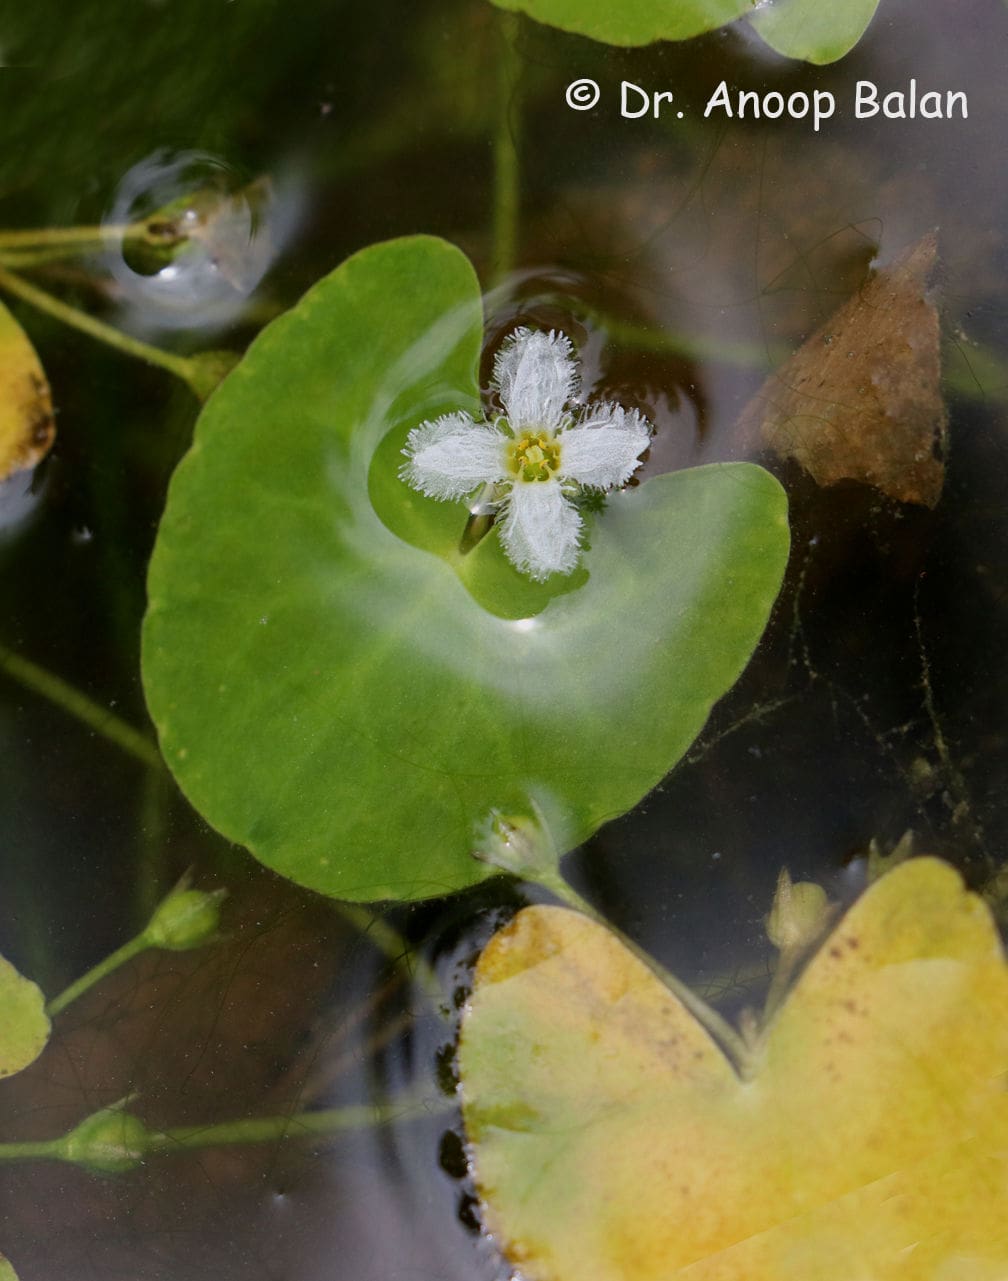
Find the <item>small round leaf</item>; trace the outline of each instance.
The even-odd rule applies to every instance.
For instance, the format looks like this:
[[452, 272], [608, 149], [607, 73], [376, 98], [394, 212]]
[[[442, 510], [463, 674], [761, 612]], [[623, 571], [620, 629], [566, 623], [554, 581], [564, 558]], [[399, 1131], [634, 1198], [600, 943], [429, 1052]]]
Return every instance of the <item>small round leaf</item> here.
[[37, 985], [24, 977], [4, 958], [0, 956], [0, 1078], [12, 1075], [29, 1066], [40, 1055], [48, 1040], [51, 1024], [45, 1012], [45, 999]]

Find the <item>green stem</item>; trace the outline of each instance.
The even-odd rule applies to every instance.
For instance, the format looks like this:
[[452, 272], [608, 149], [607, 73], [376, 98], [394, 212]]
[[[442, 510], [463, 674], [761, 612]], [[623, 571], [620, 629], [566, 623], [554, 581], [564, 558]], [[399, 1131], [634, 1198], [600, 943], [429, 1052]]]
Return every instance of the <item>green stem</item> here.
[[117, 241], [147, 238], [148, 232], [145, 222], [118, 225], [43, 228], [0, 231], [0, 250], [73, 245], [94, 245], [99, 247], [111, 240]]
[[494, 140], [493, 277], [495, 283], [500, 283], [512, 272], [516, 263], [520, 206], [520, 174], [518, 140], [521, 127], [521, 60], [516, 49], [520, 27], [519, 14], [501, 14], [502, 50], [497, 69], [497, 116]]
[[37, 249], [13, 250], [0, 249], [0, 265], [17, 270], [34, 268], [54, 262], [61, 262], [80, 254], [80, 247], [72, 245], [55, 245], [48, 247], [41, 247]]
[[55, 1017], [92, 987], [124, 964], [150, 947], [146, 935], [142, 933], [120, 947], [93, 967], [47, 1004], [46, 1013], [51, 1018]]
[[740, 1076], [744, 1079], [748, 1077], [751, 1054], [744, 1040], [727, 1021], [690, 988], [659, 963], [642, 948], [609, 921], [566, 882], [558, 871], [555, 875], [544, 875], [537, 881], [568, 906], [586, 915], [609, 931], [661, 981], [708, 1032], [733, 1063]]
[[150, 739], [113, 713], [92, 700], [64, 680], [4, 646], [0, 644], [0, 670], [33, 692], [39, 694], [151, 769], [163, 770], [163, 762], [156, 746]]
[[781, 952], [766, 997], [760, 1025], [763, 1030], [767, 1029], [780, 1006], [788, 994], [798, 963], [802, 956], [802, 949], [794, 950], [789, 949]]
[[5, 268], [0, 267], [0, 287], [40, 310], [119, 351], [165, 370], [184, 381], [199, 397], [203, 399], [203, 379], [196, 360], [171, 353], [132, 337], [60, 300]]
[[[223, 1146], [268, 1143], [291, 1139], [324, 1137], [369, 1127], [447, 1114], [456, 1106], [449, 1098], [428, 1099], [407, 1098], [397, 1102], [326, 1109], [262, 1118], [250, 1118], [213, 1124], [173, 1127], [161, 1132], [148, 1130], [130, 1114], [119, 1111], [121, 1104], [87, 1118], [70, 1133], [53, 1140], [0, 1143], [0, 1162], [44, 1159], [61, 1160], [93, 1170], [119, 1173], [135, 1167], [151, 1156]], [[106, 1133], [81, 1137], [97, 1123]], [[120, 1147], [117, 1159], [109, 1162], [109, 1144]]]
[[147, 1148], [147, 1154], [154, 1154], [227, 1145], [266, 1143], [286, 1139], [323, 1136], [424, 1117], [448, 1111], [453, 1105], [446, 1099], [438, 1102], [408, 1100], [395, 1103], [350, 1106], [262, 1118], [252, 1118], [208, 1125], [175, 1127], [151, 1136]]
[[53, 1140], [0, 1143], [0, 1161], [7, 1161], [37, 1159], [60, 1159], [62, 1155], [63, 1138]]

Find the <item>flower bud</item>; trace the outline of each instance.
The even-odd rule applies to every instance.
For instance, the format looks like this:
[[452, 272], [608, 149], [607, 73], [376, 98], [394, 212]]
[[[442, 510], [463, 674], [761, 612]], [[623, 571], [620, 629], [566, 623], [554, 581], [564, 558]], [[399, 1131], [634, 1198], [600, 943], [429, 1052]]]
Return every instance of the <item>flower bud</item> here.
[[772, 908], [766, 923], [766, 931], [771, 942], [782, 952], [793, 952], [807, 947], [817, 939], [828, 919], [829, 905], [825, 889], [813, 882], [792, 882], [786, 868], [782, 868], [779, 878]]
[[914, 857], [914, 834], [912, 830], [907, 830], [889, 853], [883, 853], [879, 842], [874, 838], [870, 841], [868, 849], [868, 882], [872, 883], [909, 858]]
[[199, 947], [215, 939], [220, 923], [220, 902], [227, 892], [223, 890], [208, 892], [191, 889], [183, 882], [170, 893], [156, 909], [144, 932], [146, 946], [176, 951], [183, 951]]
[[151, 1137], [150, 1133], [139, 1119], [124, 1110], [124, 1104], [118, 1104], [93, 1113], [62, 1139], [60, 1155], [64, 1160], [98, 1173], [122, 1173], [135, 1168], [142, 1163]]
[[559, 859], [556, 846], [537, 806], [536, 817], [520, 816], [506, 816], [494, 811], [484, 831], [480, 850], [475, 853], [475, 857], [523, 879], [538, 882], [549, 881], [557, 876]]

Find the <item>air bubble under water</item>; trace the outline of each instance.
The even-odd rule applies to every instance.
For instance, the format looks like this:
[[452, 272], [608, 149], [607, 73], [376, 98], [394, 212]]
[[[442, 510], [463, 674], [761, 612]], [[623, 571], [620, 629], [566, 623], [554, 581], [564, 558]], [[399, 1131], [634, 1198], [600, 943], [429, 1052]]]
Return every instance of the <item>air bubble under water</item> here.
[[218, 328], [236, 318], [276, 255], [273, 219], [275, 199], [271, 184], [264, 179], [249, 182], [219, 158], [197, 151], [172, 152], [162, 148], [129, 170], [123, 178], [105, 218], [106, 266], [116, 281], [128, 314], [123, 323], [132, 329]]

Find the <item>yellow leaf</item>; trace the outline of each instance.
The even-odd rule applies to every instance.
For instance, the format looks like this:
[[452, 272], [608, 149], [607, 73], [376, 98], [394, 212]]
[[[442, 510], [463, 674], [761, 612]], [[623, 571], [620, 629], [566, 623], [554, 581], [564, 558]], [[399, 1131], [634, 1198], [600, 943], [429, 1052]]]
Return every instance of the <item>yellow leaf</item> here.
[[0, 303], [0, 482], [19, 470], [34, 467], [48, 452], [56, 435], [50, 390], [43, 368], [31, 343], [18, 323], [6, 308]]
[[916, 859], [898, 867], [871, 886], [826, 938], [739, 1071], [676, 997], [606, 929], [564, 908], [529, 907], [491, 941], [480, 960], [459, 1046], [463, 1108], [487, 1228], [530, 1281], [967, 1281], [1004, 1281], [1008, 1273], [1008, 969], [989, 911], [948, 866], [933, 859]]

